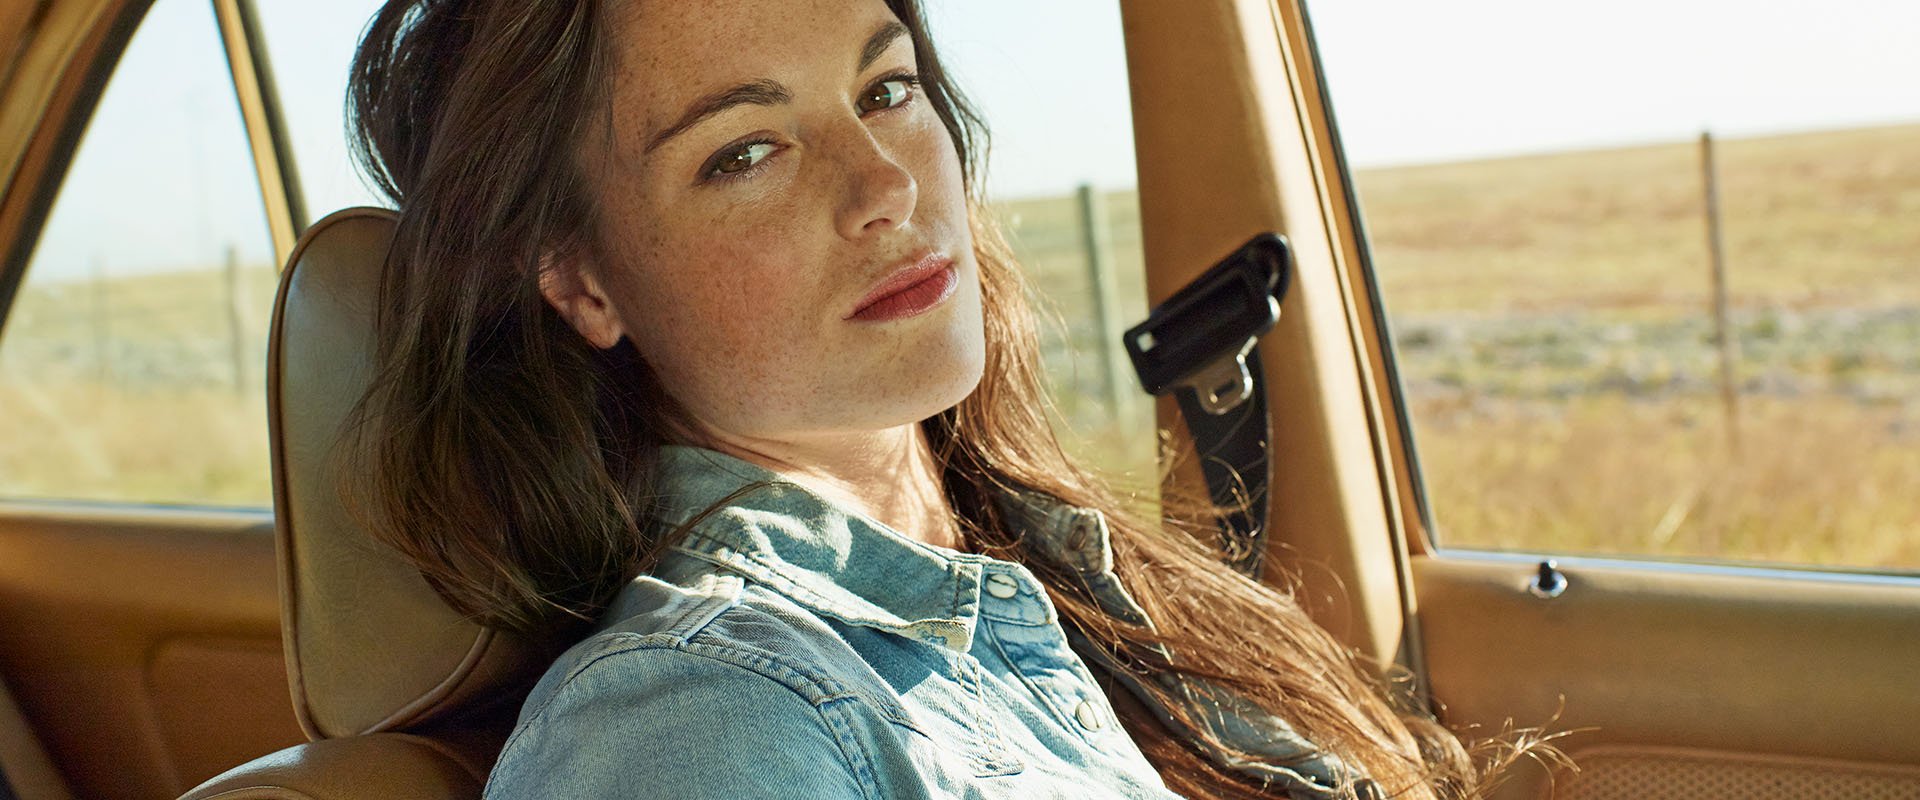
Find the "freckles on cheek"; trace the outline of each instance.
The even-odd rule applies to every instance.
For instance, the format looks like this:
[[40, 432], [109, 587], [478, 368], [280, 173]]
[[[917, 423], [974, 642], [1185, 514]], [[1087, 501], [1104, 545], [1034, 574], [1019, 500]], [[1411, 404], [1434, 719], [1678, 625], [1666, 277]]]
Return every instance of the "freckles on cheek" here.
[[728, 245], [705, 252], [698, 261], [701, 265], [679, 281], [689, 321], [699, 331], [684, 334], [697, 342], [703, 339], [707, 357], [725, 362], [730, 373], [762, 374], [778, 365], [791, 349], [819, 335], [807, 322], [809, 310], [785, 264], [771, 261], [766, 256], [780, 251]]

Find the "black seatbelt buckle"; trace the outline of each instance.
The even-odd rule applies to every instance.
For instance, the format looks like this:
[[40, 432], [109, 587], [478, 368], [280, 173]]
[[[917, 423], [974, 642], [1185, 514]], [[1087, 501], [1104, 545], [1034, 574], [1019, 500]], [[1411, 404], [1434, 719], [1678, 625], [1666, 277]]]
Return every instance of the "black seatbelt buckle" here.
[[1125, 332], [1124, 344], [1145, 391], [1158, 396], [1183, 387], [1193, 389], [1202, 408], [1209, 414], [1221, 415], [1240, 406], [1252, 395], [1254, 384], [1245, 359], [1260, 335], [1270, 330], [1279, 318], [1281, 304], [1290, 283], [1290, 253], [1285, 239], [1274, 233], [1260, 233], [1151, 311], [1147, 320]]

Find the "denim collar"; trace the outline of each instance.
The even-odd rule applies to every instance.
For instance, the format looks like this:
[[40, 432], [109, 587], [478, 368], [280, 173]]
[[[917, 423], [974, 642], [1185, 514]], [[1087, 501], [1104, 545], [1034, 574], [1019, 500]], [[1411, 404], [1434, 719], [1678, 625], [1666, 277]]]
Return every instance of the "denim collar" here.
[[[675, 531], [711, 508], [712, 512], [692, 525], [653, 571], [664, 577], [705, 571], [698, 564], [711, 564], [770, 586], [813, 612], [851, 624], [887, 631], [960, 652], [970, 648], [978, 617], [981, 581], [993, 558], [934, 546], [910, 539], [882, 523], [838, 505], [758, 465], [708, 449], [668, 445], [658, 450], [655, 519]], [[1025, 540], [1030, 555], [1100, 583], [1112, 576], [1112, 553], [1106, 520], [1098, 510], [1070, 505], [1036, 491], [1002, 490], [993, 499], [1015, 533]], [[1126, 617], [1140, 615], [1130, 598], [1107, 611]]]
[[671, 445], [659, 450], [655, 519], [675, 531], [710, 509], [714, 509], [692, 525], [653, 571], [664, 576], [703, 572], [698, 562], [719, 567], [764, 584], [815, 613], [849, 624], [878, 629], [963, 653], [970, 647], [978, 619], [983, 570], [990, 558], [929, 545], [908, 538], [884, 524], [833, 503], [763, 467], [715, 451]]

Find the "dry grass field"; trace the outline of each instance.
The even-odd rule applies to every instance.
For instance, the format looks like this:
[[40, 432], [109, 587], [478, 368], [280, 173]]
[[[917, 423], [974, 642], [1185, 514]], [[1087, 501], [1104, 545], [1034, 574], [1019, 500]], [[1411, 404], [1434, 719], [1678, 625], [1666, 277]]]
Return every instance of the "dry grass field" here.
[[[1720, 158], [1740, 395], [1739, 442], [1733, 449], [1717, 392], [1697, 142], [1369, 171], [1357, 175], [1432, 507], [1443, 544], [1538, 551], [1634, 554], [1920, 570], [1920, 125], [1721, 142]], [[24, 287], [0, 342], [0, 496], [267, 505], [263, 398], [258, 383], [273, 273], [257, 264], [232, 288], [219, 270]], [[1130, 487], [1150, 486], [1155, 472], [1149, 403], [1108, 404], [1077, 204], [1071, 197], [1006, 202], [998, 209], [1048, 319], [1043, 339], [1059, 421], [1071, 447]], [[1103, 195], [1122, 324], [1145, 315], [1137, 201], [1129, 191]]]
[[0, 496], [172, 504], [268, 507], [271, 503], [264, 391], [265, 335], [277, 276], [267, 265], [251, 265], [231, 283], [223, 269], [117, 277], [105, 281], [35, 285], [29, 278], [0, 334]]
[[263, 391], [235, 392], [228, 387], [197, 388], [181, 386], [139, 389], [86, 379], [41, 381], [8, 381], [0, 387], [0, 408], [6, 412], [5, 446], [0, 447], [0, 489], [6, 497], [267, 508], [271, 505], [265, 403]]
[[1357, 176], [1416, 431], [1432, 511], [1443, 543], [1539, 551], [1634, 554], [1920, 570], [1920, 125], [1720, 142], [1718, 148], [1733, 336], [1737, 343], [1738, 439], [1732, 442], [1718, 390], [1698, 143], [1376, 171]]
[[[1697, 313], [1709, 287], [1699, 144], [1687, 143], [1370, 171], [1356, 176], [1387, 300], [1397, 315], [1456, 310], [1484, 313], [1610, 309]], [[1730, 290], [1737, 306], [1837, 307], [1920, 303], [1920, 130], [1919, 125], [1718, 142]]]

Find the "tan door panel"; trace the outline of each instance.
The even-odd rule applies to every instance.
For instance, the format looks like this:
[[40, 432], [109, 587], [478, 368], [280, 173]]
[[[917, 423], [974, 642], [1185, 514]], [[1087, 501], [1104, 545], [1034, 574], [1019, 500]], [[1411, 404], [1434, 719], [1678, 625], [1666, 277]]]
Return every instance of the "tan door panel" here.
[[1920, 767], [1779, 756], [1767, 756], [1676, 748], [1603, 747], [1577, 751], [1574, 757], [1581, 766], [1579, 774], [1563, 777], [1556, 797], [1572, 800], [1694, 800], [1698, 798], [1739, 798], [1743, 800], [1804, 800], [1808, 798], [1846, 798], [1850, 800], [1909, 800], [1920, 797]]
[[[1538, 563], [1519, 558], [1451, 554], [1413, 559], [1413, 573], [1431, 686], [1449, 724], [1498, 729], [1505, 721], [1579, 731], [1560, 742], [1570, 754], [1592, 753], [1589, 773], [1561, 796], [1611, 797], [1596, 786], [1646, 779], [1635, 775], [1715, 775], [1749, 783], [1783, 758], [1816, 759], [1822, 771], [1868, 778], [1910, 793], [1884, 796], [1920, 797], [1920, 775], [1894, 767], [1920, 762], [1920, 581], [1811, 573], [1561, 559], [1568, 588], [1558, 597], [1543, 600], [1526, 589]], [[1518, 781], [1503, 797], [1545, 797], [1537, 769], [1530, 780]], [[1794, 797], [1853, 797], [1845, 781], [1833, 781], [1829, 793]]]
[[304, 740], [292, 715], [282, 650], [271, 518], [264, 514], [0, 504], [0, 671], [24, 714], [79, 798], [170, 798], [236, 763]]

